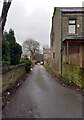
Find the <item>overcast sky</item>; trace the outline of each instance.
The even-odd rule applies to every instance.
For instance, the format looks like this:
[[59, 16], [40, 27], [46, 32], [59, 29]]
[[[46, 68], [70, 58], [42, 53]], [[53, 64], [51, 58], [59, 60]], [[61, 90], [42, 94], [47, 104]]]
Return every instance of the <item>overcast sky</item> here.
[[52, 17], [54, 9], [54, 7], [82, 7], [82, 4], [83, 0], [12, 0], [12, 2], [8, 15], [6, 24], [5, 29], [6, 30], [8, 31], [11, 27], [15, 32], [15, 34], [18, 44], [19, 42], [22, 46], [22, 44], [26, 39], [31, 38], [36, 40], [40, 43], [41, 47], [42, 47], [48, 44], [49, 46], [50, 42], [50, 38], [51, 24]]

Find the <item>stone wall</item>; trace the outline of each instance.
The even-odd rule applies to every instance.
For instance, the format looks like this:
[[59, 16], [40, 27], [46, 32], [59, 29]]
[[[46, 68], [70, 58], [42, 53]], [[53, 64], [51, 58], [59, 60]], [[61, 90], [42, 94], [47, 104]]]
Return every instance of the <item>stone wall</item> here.
[[83, 83], [84, 79], [84, 68], [80, 68], [79, 66], [71, 65], [72, 64], [63, 63], [62, 76], [69, 81], [72, 81], [73, 83], [81, 88], [83, 87], [84, 89], [84, 81]]
[[17, 65], [3, 68], [2, 71], [2, 91], [4, 91], [8, 88], [12, 86], [20, 77], [26, 73], [25, 66], [24, 64], [19, 64], [21, 65]]
[[[61, 13], [58, 9], [58, 7], [55, 11], [55, 13], [53, 15], [53, 30], [52, 31], [54, 35], [53, 38], [53, 47], [52, 45], [50, 50], [51, 54], [51, 59], [50, 62], [51, 60], [51, 65], [50, 65], [53, 70], [57, 70], [55, 71], [61, 74], [61, 51], [60, 53], [61, 49]], [[54, 51], [55, 53], [55, 58], [53, 59], [52, 55]], [[51, 35], [51, 39], [52, 41], [52, 37]]]
[[[82, 22], [83, 14], [81, 13], [64, 13], [66, 14], [62, 14], [62, 40], [66, 40], [65, 39], [70, 37], [72, 35], [83, 35], [82, 32]], [[69, 34], [69, 30], [67, 29], [69, 29], [69, 25], [68, 20], [71, 19], [76, 19], [76, 23], [78, 26], [78, 23], [80, 27], [77, 27], [76, 25], [76, 34]]]

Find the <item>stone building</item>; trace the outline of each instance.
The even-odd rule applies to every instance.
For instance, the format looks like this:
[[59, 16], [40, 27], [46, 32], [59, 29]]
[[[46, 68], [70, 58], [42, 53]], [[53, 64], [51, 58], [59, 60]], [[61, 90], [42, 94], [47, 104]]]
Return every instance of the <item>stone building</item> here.
[[44, 65], [48, 65], [46, 64], [50, 65], [50, 48], [43, 48], [43, 53], [44, 61]]
[[[82, 23], [83, 19], [84, 15], [83, 16], [84, 9], [81, 7], [77, 8], [79, 7], [72, 8], [74, 7], [56, 7], [55, 6], [53, 15], [52, 20], [52, 27], [50, 36], [51, 40], [50, 47], [50, 54], [51, 52], [50, 62], [51, 64], [50, 65], [52, 69], [57, 70], [55, 71], [61, 74], [62, 74], [63, 65], [63, 61], [66, 62], [68, 62], [70, 64], [77, 65], [81, 67], [84, 67], [84, 37], [83, 30], [84, 32], [83, 21]], [[73, 45], [71, 46], [75, 45], [75, 49], [74, 52], [71, 52], [70, 50], [70, 45]], [[70, 42], [71, 44], [69, 45], [67, 41], [72, 41]], [[72, 56], [69, 56], [70, 52], [72, 53]], [[68, 51], [67, 56], [69, 57], [66, 57], [66, 52]], [[77, 61], [78, 56], [79, 55], [80, 59], [80, 60], [78, 59]], [[76, 55], [77, 52], [78, 55]], [[74, 40], [74, 44], [73, 42]], [[74, 56], [75, 53], [75, 57]], [[80, 53], [80, 56], [79, 54]]]

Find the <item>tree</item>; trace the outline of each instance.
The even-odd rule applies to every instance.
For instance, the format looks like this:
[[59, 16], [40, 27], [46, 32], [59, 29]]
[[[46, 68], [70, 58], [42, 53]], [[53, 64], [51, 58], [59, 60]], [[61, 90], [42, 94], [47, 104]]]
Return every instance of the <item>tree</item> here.
[[9, 33], [5, 32], [3, 33], [2, 42], [2, 61], [10, 61], [10, 50], [8, 40], [7, 42], [6, 38], [8, 34]]
[[5, 0], [4, 0], [3, 4], [2, 11], [0, 18], [0, 62], [1, 60], [1, 56], [2, 48], [1, 50], [2, 46], [2, 41], [1, 41], [4, 28], [6, 22], [8, 10], [9, 10], [12, 0], [7, 0], [9, 1]]
[[31, 55], [31, 57], [34, 61], [35, 59], [35, 54], [39, 52], [39, 48], [40, 44], [36, 41], [32, 39], [30, 39], [26, 40], [23, 44], [23, 51], [29, 51]]
[[4, 0], [3, 5], [1, 16], [0, 22], [2, 25], [2, 32], [3, 32], [6, 21], [8, 11], [10, 7], [12, 0], [7, 0], [9, 1], [5, 0]]
[[36, 62], [44, 61], [43, 56], [43, 54], [37, 53], [36, 52], [35, 58]]
[[17, 43], [15, 37], [14, 32], [11, 28], [9, 31], [9, 33], [8, 33], [5, 31], [2, 37], [2, 51], [3, 55], [2, 56], [2, 60], [6, 61], [10, 61], [11, 65], [15, 65], [19, 63], [21, 57], [22, 51], [22, 47]]
[[20, 60], [22, 52], [22, 47], [17, 43], [14, 44], [11, 54], [12, 52], [11, 57], [11, 64], [14, 65], [18, 64]]

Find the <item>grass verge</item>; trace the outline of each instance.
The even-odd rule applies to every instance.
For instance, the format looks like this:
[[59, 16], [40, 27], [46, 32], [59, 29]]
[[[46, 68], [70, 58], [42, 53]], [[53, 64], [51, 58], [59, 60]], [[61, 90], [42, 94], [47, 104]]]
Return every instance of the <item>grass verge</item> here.
[[53, 71], [49, 65], [44, 65], [45, 68], [49, 74], [50, 74], [54, 77], [55, 77], [58, 82], [65, 87], [71, 88], [75, 90], [80, 93], [84, 92], [83, 91], [83, 89], [76, 85], [71, 81], [71, 82], [67, 80], [69, 79], [65, 78], [67, 79], [63, 78], [63, 76], [57, 73], [56, 72], [54, 69]]

